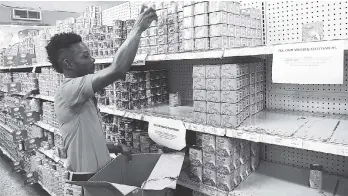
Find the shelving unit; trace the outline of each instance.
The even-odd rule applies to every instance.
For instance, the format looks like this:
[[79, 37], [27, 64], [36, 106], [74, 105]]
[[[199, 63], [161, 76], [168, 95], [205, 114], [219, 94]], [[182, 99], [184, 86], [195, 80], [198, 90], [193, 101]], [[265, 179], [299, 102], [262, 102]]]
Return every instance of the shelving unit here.
[[17, 161], [9, 154], [11, 153], [6, 152], [8, 151], [4, 149], [4, 148], [0, 146], [0, 149], [3, 153], [5, 155], [12, 161], [14, 161], [12, 162]]
[[[163, 105], [151, 107], [139, 110], [124, 110], [109, 106], [104, 106], [100, 105], [99, 108], [102, 113], [126, 117], [138, 120], [151, 121], [157, 117], [168, 119], [173, 119], [182, 121], [186, 129], [199, 132], [222, 136], [226, 136], [234, 138], [245, 139], [251, 141], [295, 148], [344, 156], [348, 156], [348, 134], [344, 133], [348, 126], [348, 122], [344, 115], [314, 115], [310, 113], [285, 111], [267, 110], [262, 111], [256, 115], [246, 120], [242, 125], [237, 128], [231, 129], [199, 124], [193, 122], [193, 110], [192, 106], [182, 106], [171, 108], [167, 105]], [[53, 101], [53, 97], [46, 97], [42, 100]], [[48, 128], [47, 125], [43, 125], [39, 123], [39, 127]]]
[[312, 189], [308, 187], [309, 172], [306, 170], [283, 165], [265, 162], [261, 162], [258, 171], [253, 173], [244, 181], [232, 192], [231, 196], [255, 196], [253, 195], [262, 196], [274, 195], [283, 196], [301, 195], [312, 196], [333, 196], [335, 192], [336, 186], [338, 187], [339, 180], [337, 176], [327, 175], [323, 174], [323, 189], [321, 190]]

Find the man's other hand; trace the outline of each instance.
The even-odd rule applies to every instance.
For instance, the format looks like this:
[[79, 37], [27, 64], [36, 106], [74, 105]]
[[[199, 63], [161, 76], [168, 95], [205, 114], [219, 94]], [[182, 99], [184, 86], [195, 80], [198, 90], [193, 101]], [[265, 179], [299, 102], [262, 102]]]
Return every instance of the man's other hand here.
[[140, 14], [136, 20], [135, 23], [134, 27], [135, 27], [139, 28], [142, 32], [149, 28], [149, 27], [154, 20], [157, 20], [157, 15], [155, 9], [151, 8], [153, 7], [148, 7], [144, 5], [142, 5]]
[[119, 144], [121, 151], [119, 152], [123, 155], [127, 156], [129, 161], [133, 160], [132, 159], [131, 149], [128, 147], [122, 144]]

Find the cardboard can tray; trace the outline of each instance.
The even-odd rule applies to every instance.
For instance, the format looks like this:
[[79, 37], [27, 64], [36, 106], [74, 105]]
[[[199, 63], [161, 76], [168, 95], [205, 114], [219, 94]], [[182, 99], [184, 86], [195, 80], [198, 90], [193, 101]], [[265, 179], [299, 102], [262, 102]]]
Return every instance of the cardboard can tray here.
[[171, 189], [175, 189], [178, 178], [180, 174], [185, 154], [181, 152], [165, 154], [140, 154], [132, 156], [132, 161], [128, 162], [126, 157], [122, 155], [115, 158], [99, 171], [88, 181], [68, 181], [67, 183], [84, 187], [84, 196], [142, 196], [168, 196], [172, 193]]

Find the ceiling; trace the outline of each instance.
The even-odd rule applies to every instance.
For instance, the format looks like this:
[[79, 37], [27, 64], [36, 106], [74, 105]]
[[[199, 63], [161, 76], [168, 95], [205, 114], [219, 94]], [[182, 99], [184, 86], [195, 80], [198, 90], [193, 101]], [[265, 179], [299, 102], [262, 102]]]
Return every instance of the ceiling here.
[[84, 11], [85, 7], [90, 5], [99, 6], [103, 9], [102, 10], [115, 6], [122, 3], [127, 2], [125, 1], [0, 1], [0, 4], [13, 7], [30, 8], [44, 10], [66, 11], [71, 12], [76, 12], [81, 13]]

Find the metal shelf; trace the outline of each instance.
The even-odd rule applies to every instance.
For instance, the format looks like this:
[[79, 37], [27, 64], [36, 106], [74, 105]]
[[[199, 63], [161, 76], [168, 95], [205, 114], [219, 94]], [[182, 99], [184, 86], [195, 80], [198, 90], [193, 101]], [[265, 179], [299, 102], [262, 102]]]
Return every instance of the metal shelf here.
[[257, 171], [253, 173], [232, 192], [231, 196], [270, 196], [268, 195], [287, 196], [301, 195], [312, 196], [333, 196], [334, 194], [335, 188], [338, 182], [338, 178], [339, 177], [325, 174], [323, 176], [323, 189], [321, 190], [312, 189], [308, 187], [309, 177], [309, 170], [297, 168], [292, 167], [268, 162], [261, 162], [261, 163]]
[[4, 124], [0, 123], [0, 126], [10, 133], [11, 134], [12, 134], [14, 130], [11, 129], [11, 128]]
[[51, 126], [40, 121], [38, 121], [35, 123], [34, 124], [44, 129], [56, 134], [61, 135], [60, 131], [57, 129]]
[[0, 70], [10, 70], [8, 71], [12, 70], [27, 69], [31, 68], [32, 69], [40, 67], [49, 67], [52, 65], [48, 62], [44, 62], [46, 63], [41, 63], [30, 65], [13, 66], [7, 67], [0, 67]]
[[7, 153], [7, 149], [6, 151], [4, 148], [0, 146], [0, 149], [3, 153], [5, 155], [9, 158], [14, 162], [16, 161], [11, 155], [8, 151]]
[[[323, 182], [323, 190], [312, 189], [308, 187], [309, 174], [309, 170], [262, 161], [257, 171], [253, 173], [234, 190], [229, 193], [226, 192], [213, 187], [191, 181], [185, 171], [182, 171], [178, 180], [178, 184], [185, 187], [204, 194], [214, 196], [267, 196], [271, 195], [284, 196], [302, 195], [311, 196], [333, 196], [339, 177], [331, 175], [324, 174]], [[348, 180], [344, 179], [345, 185], [340, 185], [337, 193], [342, 193], [343, 196], [344, 190], [347, 186]], [[338, 196], [342, 195], [336, 194]]]
[[[348, 156], [348, 135], [345, 131], [348, 127], [348, 121], [345, 116], [313, 116], [312, 114], [287, 111], [264, 110], [248, 119], [240, 126], [234, 129], [229, 129], [194, 123], [193, 120], [193, 108], [190, 106], [181, 106], [172, 108], [167, 105], [161, 105], [138, 110], [124, 110], [109, 106], [100, 106], [99, 107], [102, 113], [126, 117], [138, 120], [150, 121], [155, 117], [174, 119], [183, 121], [185, 127], [188, 130], [222, 136], [225, 136], [259, 142], [314, 151], [344, 156]], [[53, 97], [45, 97], [45, 100], [52, 101]]]
[[[158, 61], [181, 60], [185, 60], [206, 59], [210, 59], [227, 58], [232, 57], [251, 56], [268, 55], [273, 53], [274, 47], [277, 45], [265, 45], [267, 46], [245, 47], [235, 48], [224, 50], [214, 50], [198, 52], [190, 52], [180, 53], [168, 54], [146, 55], [137, 55], [136, 59], [146, 61]], [[0, 70], [15, 70], [28, 68], [47, 67], [52, 66], [48, 61], [47, 63], [43, 63], [31, 65], [27, 65], [10, 67], [0, 67]], [[95, 63], [98, 64], [107, 64], [112, 63], [114, 57], [106, 57], [104, 58], [96, 58]], [[344, 40], [345, 50], [348, 50], [348, 40]], [[134, 64], [137, 65], [137, 63]], [[299, 42], [302, 43], [304, 42]], [[284, 45], [286, 44], [281, 44]]]
[[57, 163], [60, 164], [65, 167], [67, 162], [67, 159], [62, 159], [58, 157], [55, 155], [54, 154], [54, 150], [44, 150], [43, 148], [39, 148], [38, 150], [37, 148], [37, 151], [42, 153]]
[[49, 195], [54, 196], [58, 196], [56, 194], [50, 191], [45, 187], [41, 181], [38, 181], [38, 183]]

